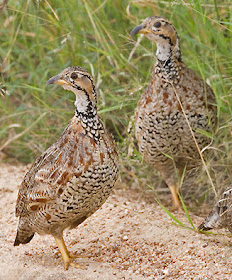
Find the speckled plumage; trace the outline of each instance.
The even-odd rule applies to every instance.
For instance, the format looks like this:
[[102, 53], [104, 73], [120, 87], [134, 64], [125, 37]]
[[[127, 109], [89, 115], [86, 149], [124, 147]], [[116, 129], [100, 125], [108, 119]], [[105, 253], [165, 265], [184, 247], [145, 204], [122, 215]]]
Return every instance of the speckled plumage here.
[[199, 230], [203, 230], [203, 231], [212, 229], [216, 228], [217, 229], [224, 228], [228, 228], [231, 233], [232, 231], [232, 188], [230, 188], [224, 192], [221, 198], [213, 209], [198, 228]]
[[[152, 17], [144, 20], [142, 24], [136, 27], [132, 30], [131, 34], [142, 33], [149, 39], [155, 41], [157, 45], [157, 62], [154, 67], [152, 74], [151, 80], [141, 97], [136, 110], [135, 133], [139, 149], [145, 160], [161, 173], [167, 184], [171, 190], [174, 199], [175, 207], [179, 207], [180, 205], [177, 195], [179, 189], [178, 185], [183, 171], [186, 165], [187, 170], [193, 168], [201, 163], [200, 156], [183, 112], [183, 109], [186, 115], [200, 149], [208, 145], [211, 140], [196, 130], [212, 132], [216, 123], [216, 100], [212, 89], [207, 84], [185, 65], [181, 58], [181, 53], [179, 45], [179, 40], [176, 31], [171, 22], [161, 17]], [[179, 173], [179, 179], [176, 175], [176, 168]], [[183, 108], [181, 108], [180, 101]]]
[[[91, 76], [83, 69], [79, 67], [69, 67], [56, 76], [50, 79], [48, 83], [56, 83], [62, 85], [65, 89], [73, 91], [76, 95], [76, 100], [75, 104], [77, 108], [74, 116], [60, 138], [37, 159], [27, 173], [20, 187], [18, 197], [16, 208], [16, 216], [19, 216], [19, 222], [15, 245], [22, 243], [28, 243], [36, 232], [40, 234], [50, 234], [62, 241], [63, 231], [66, 227], [74, 228], [96, 211], [105, 201], [108, 197], [118, 177], [118, 156], [113, 142], [110, 136], [106, 131], [102, 122], [96, 111], [96, 95], [94, 83]], [[66, 263], [66, 269], [70, 263]]]

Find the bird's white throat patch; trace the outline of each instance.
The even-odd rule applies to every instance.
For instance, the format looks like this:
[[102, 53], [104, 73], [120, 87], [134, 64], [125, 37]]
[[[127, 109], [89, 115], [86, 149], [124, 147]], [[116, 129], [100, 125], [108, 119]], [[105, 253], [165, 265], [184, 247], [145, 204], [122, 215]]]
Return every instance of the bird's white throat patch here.
[[86, 95], [83, 91], [76, 90], [75, 92], [76, 98], [76, 100], [74, 104], [75, 105], [78, 112], [87, 112], [88, 106], [90, 101], [88, 99]]
[[151, 34], [146, 34], [145, 36], [149, 39], [155, 42], [157, 46], [156, 57], [157, 55], [158, 60], [165, 61], [169, 59], [171, 55], [172, 48], [168, 39], [165, 39], [157, 35]]
[[72, 91], [76, 96], [76, 101], [74, 102], [75, 108], [76, 106], [77, 111], [82, 113], [87, 112], [88, 107], [89, 103], [89, 101], [85, 93], [81, 90], [79, 90], [69, 85], [64, 84], [63, 87], [66, 90]]
[[156, 57], [157, 55], [158, 60], [165, 61], [169, 59], [171, 55], [171, 46], [166, 40], [162, 39], [160, 39], [159, 42], [156, 42], [157, 46]]

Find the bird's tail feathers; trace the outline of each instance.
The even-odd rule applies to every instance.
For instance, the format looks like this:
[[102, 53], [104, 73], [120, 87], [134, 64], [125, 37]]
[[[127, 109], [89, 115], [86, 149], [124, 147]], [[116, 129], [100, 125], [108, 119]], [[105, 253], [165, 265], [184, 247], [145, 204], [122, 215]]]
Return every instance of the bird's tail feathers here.
[[33, 238], [34, 234], [34, 233], [29, 226], [28, 223], [24, 222], [21, 220], [20, 219], [17, 232], [16, 237], [14, 242], [14, 246], [18, 246], [20, 244], [24, 244], [29, 243], [32, 238]]

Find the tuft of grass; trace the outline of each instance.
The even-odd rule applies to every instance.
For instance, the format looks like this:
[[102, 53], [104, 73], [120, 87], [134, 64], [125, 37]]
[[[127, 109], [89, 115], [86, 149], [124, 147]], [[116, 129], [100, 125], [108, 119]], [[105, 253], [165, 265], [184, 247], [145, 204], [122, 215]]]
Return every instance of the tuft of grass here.
[[[136, 183], [155, 187], [159, 181], [151, 168], [143, 162], [142, 157], [134, 147], [132, 159], [127, 156], [127, 149], [132, 139], [127, 129], [141, 94], [149, 80], [152, 68], [155, 61], [155, 44], [140, 37], [132, 39], [129, 35], [130, 31], [146, 17], [154, 15], [162, 15], [171, 20], [178, 31], [185, 63], [211, 84], [217, 98], [218, 114], [218, 130], [214, 136], [211, 159], [206, 163], [218, 194], [231, 182], [232, 134], [232, 100], [231, 96], [232, 82], [232, 54], [231, 50], [232, 38], [232, 7], [230, 1], [223, 0], [191, 1], [150, 1], [131, 0], [127, 1], [73, 0], [67, 1], [55, 0], [37, 1], [33, 0], [21, 1], [9, 0], [7, 4], [1, 11], [0, 23], [1, 27], [0, 48], [0, 144], [2, 153], [26, 163], [31, 162], [58, 138], [72, 116], [74, 109], [74, 94], [57, 87], [45, 87], [46, 81], [52, 76], [58, 73], [67, 66], [77, 65], [87, 69], [93, 76], [97, 85], [99, 112], [104, 120], [108, 129], [114, 136], [118, 146], [122, 165], [129, 173], [123, 172], [122, 177], [130, 184]], [[203, 201], [212, 202], [212, 191], [208, 189], [209, 179], [203, 170], [198, 178], [186, 188], [183, 184], [184, 198], [192, 208]], [[157, 193], [162, 195], [165, 190], [159, 189]]]

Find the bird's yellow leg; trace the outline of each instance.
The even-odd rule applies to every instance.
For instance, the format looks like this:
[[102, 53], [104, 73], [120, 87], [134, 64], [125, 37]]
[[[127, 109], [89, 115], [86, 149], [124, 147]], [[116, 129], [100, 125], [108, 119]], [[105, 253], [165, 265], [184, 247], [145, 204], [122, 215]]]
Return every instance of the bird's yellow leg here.
[[71, 258], [74, 258], [74, 256], [70, 256], [66, 246], [64, 242], [63, 236], [62, 238], [54, 237], [60, 252], [64, 261], [66, 271], [70, 265], [71, 266], [77, 268], [84, 268], [83, 266], [78, 264], [71, 261]]
[[173, 200], [174, 205], [174, 209], [181, 209], [181, 205], [178, 194], [177, 187], [176, 185], [170, 185], [169, 188], [171, 192]]

